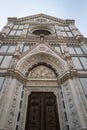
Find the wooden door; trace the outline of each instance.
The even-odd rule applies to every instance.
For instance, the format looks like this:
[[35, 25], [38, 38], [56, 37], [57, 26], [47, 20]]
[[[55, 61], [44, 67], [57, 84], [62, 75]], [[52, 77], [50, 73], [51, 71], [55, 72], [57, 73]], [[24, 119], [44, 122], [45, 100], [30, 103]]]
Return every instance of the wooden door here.
[[58, 115], [57, 106], [56, 99], [55, 95], [51, 92], [32, 92], [28, 98], [28, 103], [27, 112], [26, 121], [25, 130], [60, 130]]

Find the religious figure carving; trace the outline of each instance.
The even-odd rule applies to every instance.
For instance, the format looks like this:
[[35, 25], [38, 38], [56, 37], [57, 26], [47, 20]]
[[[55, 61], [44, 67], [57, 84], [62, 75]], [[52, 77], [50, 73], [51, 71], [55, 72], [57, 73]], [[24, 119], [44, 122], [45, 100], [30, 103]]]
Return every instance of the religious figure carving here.
[[34, 69], [30, 71], [28, 77], [31, 78], [50, 78], [55, 77], [55, 75], [53, 71], [49, 68], [43, 65], [40, 65], [34, 68]]
[[40, 36], [40, 40], [43, 41], [44, 39], [44, 35], [42, 33]]

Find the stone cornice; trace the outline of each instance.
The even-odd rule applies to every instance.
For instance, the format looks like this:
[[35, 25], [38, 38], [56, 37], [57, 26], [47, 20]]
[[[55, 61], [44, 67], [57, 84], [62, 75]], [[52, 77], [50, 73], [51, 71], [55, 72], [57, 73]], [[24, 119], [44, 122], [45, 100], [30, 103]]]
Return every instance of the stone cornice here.
[[8, 21], [11, 22], [20, 22], [25, 21], [36, 18], [41, 17], [46, 18], [51, 20], [55, 20], [53, 21], [65, 24], [74, 23], [75, 21], [76, 20], [68, 19], [64, 20], [51, 16], [44, 14], [37, 14], [35, 15], [30, 16], [19, 18], [14, 17], [12, 18], [13, 17], [10, 18], [9, 16]]
[[87, 42], [87, 38], [85, 37], [80, 37], [77, 39], [81, 42]]
[[66, 23], [70, 24], [71, 23], [75, 23], [75, 20], [71, 19], [66, 19], [66, 21], [65, 19]]
[[24, 84], [30, 81], [34, 81], [32, 82], [37, 81], [47, 81], [45, 80], [54, 81], [58, 81], [59, 85], [60, 84], [66, 81], [66, 80], [77, 76], [77, 71], [75, 70], [69, 70], [64, 73], [60, 76], [59, 76], [54, 79], [35, 79], [31, 78], [29, 79], [20, 72], [17, 70], [9, 68], [8, 70], [2, 71], [2, 73], [0, 73], [0, 75], [7, 76], [11, 76], [12, 78], [16, 78], [18, 80], [22, 83]]
[[[4, 38], [0, 41], [5, 42], [7, 43], [8, 42], [18, 43], [19, 42], [39, 42], [40, 40], [39, 36], [37, 37], [30, 36], [28, 37], [8, 37]], [[55, 37], [48, 37], [50, 38], [45, 37], [45, 42], [54, 42], [67, 43], [79, 43], [80, 41], [78, 39], [74, 38], [58, 38], [58, 39]]]
[[16, 22], [17, 21], [17, 17], [8, 17], [8, 22]]

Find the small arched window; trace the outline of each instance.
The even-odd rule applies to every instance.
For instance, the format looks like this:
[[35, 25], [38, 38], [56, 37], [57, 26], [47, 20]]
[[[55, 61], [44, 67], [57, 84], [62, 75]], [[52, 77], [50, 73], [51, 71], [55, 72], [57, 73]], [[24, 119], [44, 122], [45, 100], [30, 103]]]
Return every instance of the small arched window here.
[[42, 35], [40, 34], [46, 35], [50, 35], [51, 33], [51, 32], [47, 30], [43, 30], [41, 29], [39, 30], [40, 29], [33, 31], [33, 34], [38, 35]]

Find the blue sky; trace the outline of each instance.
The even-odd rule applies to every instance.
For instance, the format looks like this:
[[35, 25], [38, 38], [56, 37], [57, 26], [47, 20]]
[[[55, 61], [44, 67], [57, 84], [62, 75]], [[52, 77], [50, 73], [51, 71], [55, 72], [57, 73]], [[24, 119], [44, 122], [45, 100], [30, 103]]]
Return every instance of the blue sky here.
[[7, 21], [7, 17], [23, 17], [36, 14], [42, 13], [59, 18], [64, 19], [75, 19], [76, 26], [77, 26], [82, 34], [86, 37], [87, 37], [87, 13], [86, 15], [87, 11], [87, 0], [0, 0], [0, 30], [5, 26]]

